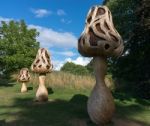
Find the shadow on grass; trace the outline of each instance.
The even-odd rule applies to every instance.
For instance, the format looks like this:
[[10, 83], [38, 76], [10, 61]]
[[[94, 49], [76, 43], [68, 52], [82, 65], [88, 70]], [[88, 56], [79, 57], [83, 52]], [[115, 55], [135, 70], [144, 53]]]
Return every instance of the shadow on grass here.
[[[69, 100], [71, 101], [59, 100], [61, 99], [51, 100], [47, 101], [49, 102], [44, 103], [34, 102], [33, 99], [29, 98], [16, 98], [14, 104], [11, 106], [6, 106], [10, 109], [11, 108], [12, 109], [19, 108], [21, 112], [17, 112], [17, 114], [13, 113], [1, 113], [6, 116], [6, 117], [11, 115], [10, 114], [17, 116], [16, 120], [8, 122], [4, 120], [0, 120], [0, 126], [26, 126], [24, 125], [33, 126], [95, 126], [90, 120], [87, 113], [86, 107], [87, 99], [88, 99], [87, 96], [81, 95], [76, 95]], [[5, 106], [0, 106], [0, 110], [3, 107]]]
[[[140, 121], [135, 119], [131, 119], [131, 117], [134, 118], [132, 117], [136, 117], [136, 115], [138, 115], [144, 111], [145, 111], [143, 107], [139, 105], [131, 104], [133, 105], [125, 105], [128, 104], [124, 102], [124, 104], [116, 104], [116, 108], [117, 108], [115, 117], [114, 122], [116, 125], [117, 123], [117, 126], [150, 126], [150, 124], [149, 123], [144, 121], [144, 118], [143, 121]], [[119, 123], [121, 125], [118, 125]], [[142, 118], [141, 116], [140, 118]]]
[[12, 80], [0, 78], [0, 88], [1, 86], [4, 87], [13, 87], [15, 84], [15, 80]]
[[140, 104], [144, 105], [145, 106], [150, 106], [150, 100], [141, 99], [137, 98], [136, 101], [137, 102]]
[[7, 87], [13, 87], [15, 84], [16, 80], [11, 78], [10, 75], [6, 75], [8, 76], [2, 77], [0, 75], [0, 86]]
[[133, 99], [134, 99], [136, 103], [138, 103], [145, 106], [150, 106], [150, 100], [138, 98], [135, 97], [135, 98], [130, 95], [128, 95], [124, 93], [113, 93], [114, 98], [119, 100], [123, 102], [124, 101], [131, 101], [132, 103]]
[[33, 87], [27, 87], [27, 89], [28, 91], [33, 90]]
[[[1, 86], [4, 87], [12, 87], [16, 84], [15, 83], [11, 83], [7, 82], [9, 83], [0, 83], [0, 88]], [[0, 81], [1, 81], [1, 80], [0, 79]]]
[[[88, 97], [84, 95], [78, 94], [72, 97], [69, 101], [57, 99], [53, 100], [51, 99], [47, 102], [44, 103], [34, 102], [32, 98], [16, 98], [14, 104], [11, 106], [0, 106], [0, 109], [4, 107], [10, 109], [14, 109], [19, 108], [20, 110], [19, 112], [15, 112], [1, 113], [2, 114], [6, 117], [11, 115], [11, 116], [15, 115], [17, 117], [15, 120], [11, 121], [0, 120], [0, 126], [97, 126], [91, 122], [88, 115], [87, 110], [87, 103]], [[140, 106], [136, 105], [125, 106], [122, 104], [117, 104], [117, 113], [120, 113], [117, 116], [121, 115], [126, 118], [129, 115], [134, 115], [134, 114], [142, 112], [142, 108]], [[139, 122], [141, 125], [138, 126], [147, 126], [149, 125]], [[107, 126], [117, 126], [112, 124], [111, 124]], [[129, 126], [127, 125], [116, 125], [119, 126]], [[124, 122], [127, 120], [123, 120]]]
[[52, 88], [50, 87], [48, 87], [47, 90], [48, 90], [48, 94], [53, 94], [54, 92]]

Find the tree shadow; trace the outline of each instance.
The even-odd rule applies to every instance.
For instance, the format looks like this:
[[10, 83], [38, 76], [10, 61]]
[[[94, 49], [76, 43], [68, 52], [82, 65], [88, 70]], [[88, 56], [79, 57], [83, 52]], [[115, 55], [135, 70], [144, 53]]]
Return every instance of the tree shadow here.
[[[14, 120], [10, 121], [4, 120], [0, 120], [0, 126], [48, 126], [96, 126], [96, 125], [92, 123], [88, 115], [87, 110], [87, 103], [88, 97], [84, 95], [78, 94], [72, 97], [69, 101], [65, 100], [57, 99], [52, 100], [52, 99], [47, 102], [39, 103], [41, 102], [34, 102], [32, 98], [16, 98], [13, 105], [11, 106], [0, 106], [0, 110], [2, 108], [14, 109], [18, 108], [20, 111], [16, 113], [17, 112], [6, 112], [0, 114], [2, 114], [6, 117], [11, 115], [12, 116], [14, 115], [18, 117]], [[136, 105], [126, 106], [126, 107], [120, 104], [117, 104], [117, 113], [121, 114], [126, 113], [126, 115], [135, 114], [140, 113], [143, 109]], [[117, 125], [111, 124], [106, 125], [109, 126], [115, 126]], [[146, 124], [141, 123], [144, 124], [139, 126], [149, 126]], [[123, 125], [119, 125], [117, 126], [121, 126]], [[125, 117], [127, 116], [122, 116]]]
[[131, 116], [134, 117], [137, 115], [140, 115], [138, 114], [143, 112], [143, 109], [137, 105], [124, 106], [120, 105], [116, 105], [117, 110], [115, 111], [117, 111], [113, 120], [113, 123], [115, 123], [111, 126], [150, 126], [150, 124], [143, 121], [139, 121], [139, 120], [132, 118], [131, 120]]
[[13, 87], [15, 85], [16, 81], [15, 79], [12, 79], [10, 75], [8, 75], [4, 77], [0, 76], [0, 86], [5, 87]]
[[[5, 106], [7, 107], [10, 109], [19, 108], [20, 110], [17, 114], [9, 112], [7, 113], [0, 113], [6, 116], [5, 117], [9, 116], [12, 114], [13, 116], [13, 114], [17, 116], [17, 119], [12, 121], [3, 121], [5, 120], [0, 121], [0, 126], [3, 124], [5, 126], [17, 126], [21, 125], [36, 126], [79, 126], [83, 124], [86, 124], [86, 126], [95, 126], [90, 120], [89, 118], [86, 110], [87, 96], [81, 95], [78, 94], [78, 95], [73, 96], [69, 101], [57, 99], [53, 100], [49, 100], [48, 102], [42, 103], [38, 102], [34, 102], [32, 98], [16, 98], [14, 104], [11, 106]], [[4, 106], [0, 106], [0, 109], [4, 107]], [[75, 122], [74, 123], [75, 120], [79, 120]]]
[[33, 90], [33, 87], [27, 87], [27, 89], [28, 91]]
[[0, 87], [13, 87], [15, 84], [16, 83], [0, 83]]
[[53, 94], [54, 92], [52, 88], [51, 87], [47, 87], [48, 93], [49, 94]]
[[150, 106], [150, 100], [145, 99], [141, 99], [137, 98], [136, 101], [136, 102], [145, 106]]
[[132, 97], [131, 96], [124, 93], [114, 92], [112, 92], [113, 95], [115, 99], [117, 99], [121, 101], [127, 100], [130, 101], [132, 100]]
[[0, 126], [5, 126], [6, 122], [5, 123], [5, 119], [1, 120], [0, 121]]
[[15, 84], [14, 80], [12, 83], [12, 81], [0, 79], [0, 87], [13, 87]]
[[150, 106], [150, 101], [146, 99], [136, 98], [138, 97], [133, 97], [132, 95], [124, 93], [120, 93], [117, 92], [113, 93], [114, 98], [121, 101], [121, 102], [126, 101], [133, 101], [134, 98], [135, 102], [145, 106]]

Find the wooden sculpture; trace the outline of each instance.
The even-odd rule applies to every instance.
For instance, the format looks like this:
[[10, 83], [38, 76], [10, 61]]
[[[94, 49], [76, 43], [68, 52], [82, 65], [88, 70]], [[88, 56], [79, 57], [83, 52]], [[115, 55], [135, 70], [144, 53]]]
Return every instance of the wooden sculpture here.
[[115, 28], [113, 24], [112, 17], [110, 10], [105, 6], [95, 6], [90, 9], [88, 14], [86, 20], [85, 28], [81, 35], [81, 36], [78, 41], [78, 50], [81, 55], [87, 57], [93, 57], [95, 77], [96, 79], [96, 83], [90, 96], [88, 100], [88, 106], [87, 104], [88, 113], [92, 121], [99, 125], [102, 125], [109, 122], [111, 119], [113, 115], [115, 108], [114, 101], [112, 95], [110, 91], [106, 86], [104, 80], [107, 70], [107, 64], [106, 62], [108, 57], [114, 56], [117, 57], [121, 55], [123, 51], [124, 47], [123, 45], [123, 41], [121, 37]]
[[36, 100], [39, 101], [47, 101], [48, 99], [48, 92], [46, 87], [45, 86], [45, 82], [46, 74], [52, 72], [53, 65], [51, 63], [50, 56], [48, 52], [49, 51], [44, 48], [40, 48], [38, 51], [36, 58], [32, 64], [31, 66], [31, 70], [34, 72], [39, 73], [39, 86], [36, 93]]
[[22, 83], [21, 91], [22, 93], [27, 92], [27, 88], [26, 83], [29, 82], [30, 78], [30, 76], [28, 68], [22, 68], [20, 71], [19, 75], [18, 76], [18, 81]]

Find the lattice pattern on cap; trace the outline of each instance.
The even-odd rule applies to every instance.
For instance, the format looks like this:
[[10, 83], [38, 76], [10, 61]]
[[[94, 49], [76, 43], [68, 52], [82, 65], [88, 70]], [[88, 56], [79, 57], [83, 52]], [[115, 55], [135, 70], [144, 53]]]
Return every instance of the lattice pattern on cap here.
[[38, 51], [38, 52], [34, 61], [31, 66], [31, 70], [34, 72], [39, 73], [48, 73], [52, 71], [53, 65], [51, 63], [50, 54], [49, 54], [47, 49], [44, 48], [40, 48]]
[[18, 81], [21, 82], [28, 82], [30, 80], [30, 76], [28, 68], [22, 68], [19, 73], [18, 77]]
[[121, 55], [124, 47], [123, 45], [123, 41], [121, 37], [115, 28], [113, 24], [112, 17], [110, 10], [105, 6], [93, 6], [89, 11], [87, 16], [86, 21], [85, 27], [78, 41], [78, 49], [81, 54], [81, 55], [90, 57], [103, 55], [106, 56], [117, 56]]

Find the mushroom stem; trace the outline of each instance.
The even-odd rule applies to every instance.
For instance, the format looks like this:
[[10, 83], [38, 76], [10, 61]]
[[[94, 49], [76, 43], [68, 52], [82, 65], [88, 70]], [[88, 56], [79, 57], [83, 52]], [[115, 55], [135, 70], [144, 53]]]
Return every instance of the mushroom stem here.
[[48, 92], [46, 87], [45, 86], [45, 82], [46, 74], [39, 74], [39, 86], [36, 93], [36, 100], [41, 102], [46, 101], [48, 101]]
[[92, 121], [99, 125], [103, 125], [108, 122], [112, 120], [111, 119], [113, 115], [115, 108], [114, 101], [112, 95], [110, 91], [106, 86], [104, 79], [107, 71], [107, 66], [106, 59], [107, 61], [106, 57], [95, 57], [93, 58], [94, 64], [93, 63], [94, 70], [96, 81], [96, 85], [94, 87], [88, 100], [88, 106], [87, 104], [88, 113]]
[[25, 82], [23, 82], [22, 85], [21, 89], [21, 93], [27, 92], [27, 87]]

